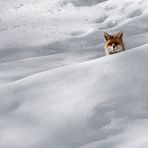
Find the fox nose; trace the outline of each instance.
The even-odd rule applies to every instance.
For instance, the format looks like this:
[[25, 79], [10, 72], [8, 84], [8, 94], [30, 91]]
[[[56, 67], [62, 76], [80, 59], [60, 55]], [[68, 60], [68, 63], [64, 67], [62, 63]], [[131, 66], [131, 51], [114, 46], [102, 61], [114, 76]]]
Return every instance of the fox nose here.
[[114, 50], [116, 47], [114, 44], [113, 46]]

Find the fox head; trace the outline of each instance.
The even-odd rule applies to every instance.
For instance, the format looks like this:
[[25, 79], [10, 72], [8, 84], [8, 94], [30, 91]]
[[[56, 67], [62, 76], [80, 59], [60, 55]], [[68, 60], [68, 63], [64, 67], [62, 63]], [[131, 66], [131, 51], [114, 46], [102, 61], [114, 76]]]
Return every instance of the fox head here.
[[108, 55], [116, 53], [123, 51], [124, 51], [123, 35], [123, 32], [120, 32], [116, 34], [112, 35], [108, 34], [109, 33], [104, 32], [105, 43], [104, 47], [105, 47], [106, 54]]

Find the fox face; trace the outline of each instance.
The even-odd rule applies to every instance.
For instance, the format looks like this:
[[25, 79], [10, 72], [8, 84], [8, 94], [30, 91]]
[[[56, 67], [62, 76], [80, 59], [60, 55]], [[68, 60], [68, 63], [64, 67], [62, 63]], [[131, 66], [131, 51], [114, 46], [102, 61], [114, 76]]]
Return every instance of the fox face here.
[[113, 35], [109, 35], [108, 33], [104, 32], [105, 43], [104, 46], [106, 54], [107, 55], [109, 55], [117, 53], [126, 50], [124, 48], [123, 37], [123, 33], [121, 32], [118, 33]]

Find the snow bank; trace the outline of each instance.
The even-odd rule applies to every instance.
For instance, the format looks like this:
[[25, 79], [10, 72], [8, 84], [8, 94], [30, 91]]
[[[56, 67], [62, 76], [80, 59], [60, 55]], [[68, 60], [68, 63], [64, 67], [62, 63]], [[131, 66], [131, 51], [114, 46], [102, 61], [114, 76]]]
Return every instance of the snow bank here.
[[132, 147], [139, 148], [141, 145], [146, 148], [148, 145], [146, 138], [148, 136], [147, 127], [148, 120], [147, 107], [148, 103], [147, 98], [147, 89], [148, 77], [146, 74], [148, 71], [147, 65], [148, 45], [108, 57], [103, 58], [84, 63], [48, 71], [36, 74], [8, 85], [1, 87], [0, 92], [0, 108], [1, 116], [0, 139], [0, 147], [13, 147], [17, 148], [25, 147], [32, 148], [45, 147], [43, 148], [51, 147], [58, 148], [81, 147]]
[[[38, 0], [18, 0], [1, 0], [0, 11], [1, 9], [0, 20], [0, 117], [0, 148], [147, 148], [148, 144], [147, 140], [148, 134], [148, 108], [147, 94], [148, 88], [147, 64], [148, 50], [148, 21], [147, 1], [141, 0], [126, 0], [122, 1], [116, 0], [93, 0], [89, 1], [83, 0], [56, 0], [52, 1], [46, 0], [42, 1]], [[101, 57], [105, 55], [103, 47], [103, 30], [112, 33], [119, 31], [123, 31], [127, 51], [107, 57]]]

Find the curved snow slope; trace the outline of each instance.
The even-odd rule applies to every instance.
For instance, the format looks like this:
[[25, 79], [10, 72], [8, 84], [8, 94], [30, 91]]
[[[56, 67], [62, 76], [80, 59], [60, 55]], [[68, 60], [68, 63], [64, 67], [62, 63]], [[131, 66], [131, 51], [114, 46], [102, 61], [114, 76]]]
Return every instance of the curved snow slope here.
[[[0, 52], [0, 85], [6, 84], [26, 77], [33, 74], [62, 66], [74, 64], [98, 58], [105, 55], [105, 53], [103, 47], [103, 33], [99, 31], [95, 30], [85, 34], [85, 35], [65, 40], [59, 41], [49, 44], [44, 45], [40, 47], [40, 46], [24, 48], [24, 47], [20, 48], [16, 48], [4, 49]], [[124, 37], [126, 48], [127, 50], [141, 46], [148, 43], [148, 37], [147, 28], [148, 30], [147, 24], [148, 16], [146, 15], [143, 16], [123, 25], [118, 28], [113, 28], [115, 29], [110, 30], [110, 32], [116, 32], [120, 30], [124, 30]]]
[[148, 135], [148, 107], [148, 92], [147, 94], [148, 74], [147, 60], [148, 54], [148, 45], [146, 45], [141, 47], [111, 56], [102, 58], [81, 64], [74, 65], [39, 73], [5, 86], [0, 88], [0, 138], [0, 147], [9, 148], [50, 148], [94, 148], [98, 147], [105, 148], [132, 148], [130, 147], [139, 148], [141, 147], [148, 148], [148, 143], [147, 139]]
[[148, 43], [148, 20], [148, 8], [148, 1], [138, 0], [133, 1], [131, 0], [126, 0], [122, 1], [116, 0], [58, 0], [51, 1], [47, 0], [42, 1], [40, 0], [8, 0], [10, 1], [1, 0], [0, 11], [1, 9], [0, 22], [0, 73], [0, 85], [7, 84], [26, 77], [33, 74], [62, 66], [70, 65], [94, 59], [104, 56], [103, 41], [104, 43], [103, 34], [103, 30], [112, 33], [119, 31], [124, 31], [124, 37], [126, 45], [126, 49], [131, 49], [142, 45]]
[[[147, 140], [148, 134], [148, 100], [147, 102], [148, 94], [148, 68], [147, 64], [148, 54], [148, 1], [140, 0], [56, 0], [53, 1], [49, 0], [1, 0], [0, 11], [0, 148], [148, 148], [148, 144]], [[112, 33], [123, 30], [125, 43], [127, 51], [112, 56], [104, 57], [103, 41], [103, 30]]]
[[[4, 62], [26, 58], [42, 56], [46, 55], [50, 55], [57, 52], [65, 52], [73, 50], [83, 50], [93, 46], [99, 46], [103, 43], [103, 39], [102, 32], [105, 31], [115, 32], [119, 30], [123, 30], [126, 36], [136, 35], [138, 33], [143, 33], [147, 32], [148, 26], [147, 27], [148, 13], [147, 7], [148, 5], [148, 1], [140, 0], [120, 0], [120, 4], [118, 0], [56, 0], [52, 1], [46, 0], [43, 1], [39, 0], [8, 0], [1, 0], [0, 11], [1, 9], [0, 18], [0, 61]], [[62, 41], [63, 45], [60, 50], [54, 47], [61, 45], [55, 41]], [[102, 45], [101, 48], [95, 48], [99, 50], [95, 54], [102, 49]], [[71, 47], [67, 48], [68, 44]]]

